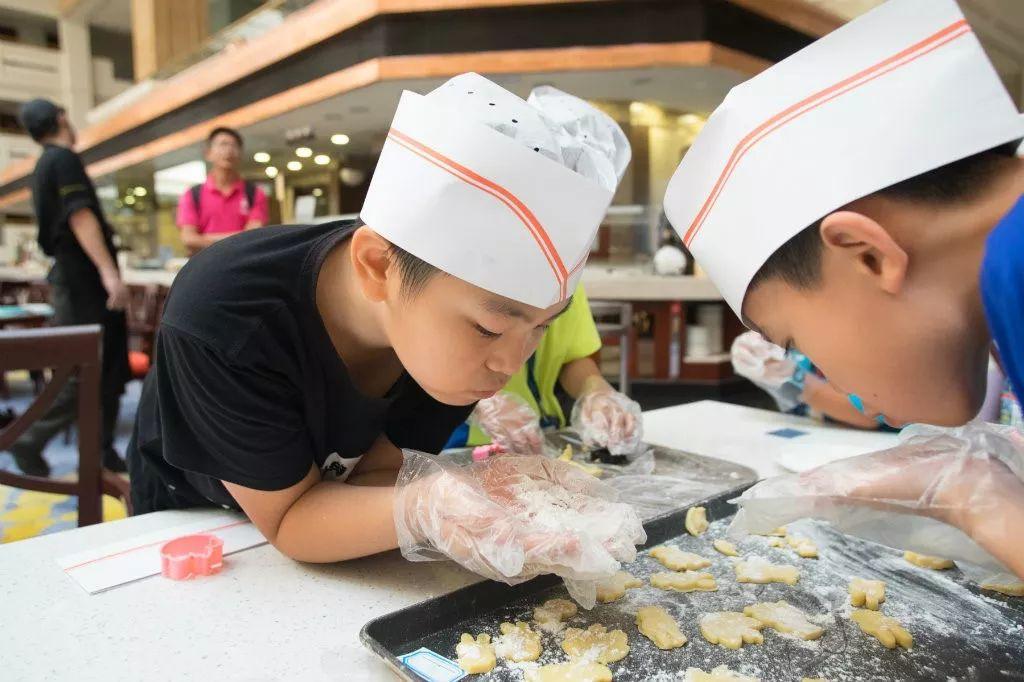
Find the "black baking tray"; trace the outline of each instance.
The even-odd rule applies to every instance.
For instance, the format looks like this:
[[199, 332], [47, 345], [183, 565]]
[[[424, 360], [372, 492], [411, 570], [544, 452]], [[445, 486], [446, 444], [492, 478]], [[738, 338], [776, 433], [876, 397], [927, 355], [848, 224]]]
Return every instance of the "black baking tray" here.
[[[1024, 601], [978, 590], [958, 570], [930, 571], [908, 565], [896, 550], [841, 534], [823, 523], [806, 521], [789, 524], [790, 531], [818, 542], [820, 559], [800, 559], [790, 550], [769, 547], [767, 538], [751, 537], [738, 542], [741, 554], [801, 567], [801, 580], [796, 586], [737, 584], [730, 560], [711, 549], [711, 540], [722, 537], [736, 506], [727, 503], [749, 486], [741, 486], [701, 501], [712, 524], [707, 534], [695, 539], [684, 531], [685, 508], [644, 523], [649, 538], [634, 564], [624, 567], [646, 583], [644, 588], [629, 591], [624, 599], [581, 612], [568, 625], [580, 628], [597, 622], [627, 632], [632, 651], [624, 660], [609, 665], [616, 681], [669, 682], [690, 666], [708, 671], [720, 664], [767, 682], [800, 680], [803, 676], [824, 678], [831, 681], [958, 680], [1024, 680]], [[421, 679], [397, 658], [422, 646], [454, 660], [456, 643], [461, 632], [489, 632], [494, 638], [500, 621], [530, 620], [532, 607], [554, 597], [568, 598], [559, 578], [544, 576], [514, 587], [487, 580], [372, 620], [361, 630], [361, 640], [404, 680]], [[782, 599], [817, 617], [826, 634], [811, 644], [791, 639], [765, 629], [765, 643], [732, 651], [707, 643], [698, 632], [697, 620], [701, 613], [723, 610], [739, 611], [749, 603]], [[916, 638], [911, 651], [887, 649], [864, 633], [849, 619], [848, 580], [854, 576], [886, 580], [888, 595], [881, 611], [900, 620]], [[649, 548], [667, 542], [712, 559], [719, 591], [681, 594], [650, 588], [649, 575], [666, 569], [646, 555]], [[637, 631], [633, 620], [637, 607], [650, 604], [661, 605], [674, 615], [690, 642], [672, 651], [659, 651]], [[499, 660], [498, 666], [489, 674], [468, 676], [467, 680], [523, 680], [525, 663], [515, 667]], [[544, 633], [542, 664], [567, 660], [560, 647], [560, 637]]]

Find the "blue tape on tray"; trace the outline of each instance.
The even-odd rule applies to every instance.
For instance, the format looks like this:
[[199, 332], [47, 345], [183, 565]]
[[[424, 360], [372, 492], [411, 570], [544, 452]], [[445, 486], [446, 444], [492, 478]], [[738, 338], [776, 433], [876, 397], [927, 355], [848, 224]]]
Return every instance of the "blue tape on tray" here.
[[798, 436], [807, 435], [807, 432], [789, 428], [784, 428], [768, 432], [768, 435], [776, 436], [782, 438], [790, 439], [798, 437]]
[[467, 673], [459, 667], [457, 663], [426, 648], [421, 648], [415, 651], [399, 656], [399, 660], [419, 676], [429, 682], [455, 682], [465, 677]]

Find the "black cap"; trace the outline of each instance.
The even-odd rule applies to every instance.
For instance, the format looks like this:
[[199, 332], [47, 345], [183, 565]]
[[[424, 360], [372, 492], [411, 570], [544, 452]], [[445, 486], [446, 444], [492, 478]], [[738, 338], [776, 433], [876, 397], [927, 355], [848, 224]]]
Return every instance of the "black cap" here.
[[64, 110], [48, 99], [37, 98], [25, 103], [21, 108], [19, 114], [20, 123], [36, 141], [57, 131], [58, 123], [58, 117]]

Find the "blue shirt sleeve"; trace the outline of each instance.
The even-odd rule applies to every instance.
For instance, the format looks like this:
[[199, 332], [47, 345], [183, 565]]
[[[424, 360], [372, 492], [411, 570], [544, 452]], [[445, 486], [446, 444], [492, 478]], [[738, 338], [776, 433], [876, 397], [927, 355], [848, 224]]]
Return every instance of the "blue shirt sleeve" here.
[[980, 275], [980, 285], [984, 307], [991, 335], [998, 350], [1003, 367], [1016, 395], [1022, 395], [1024, 390], [1024, 197], [1021, 197], [1010, 212], [1005, 216], [988, 237]]

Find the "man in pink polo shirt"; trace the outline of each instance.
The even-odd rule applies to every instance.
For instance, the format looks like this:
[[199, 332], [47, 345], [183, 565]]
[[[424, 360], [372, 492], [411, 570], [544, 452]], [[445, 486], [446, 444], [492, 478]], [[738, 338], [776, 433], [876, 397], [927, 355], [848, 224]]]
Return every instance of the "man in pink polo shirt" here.
[[268, 214], [267, 197], [258, 187], [242, 179], [238, 170], [243, 146], [242, 136], [236, 131], [225, 127], [217, 127], [209, 134], [206, 144], [205, 158], [211, 167], [206, 182], [187, 191], [179, 199], [176, 224], [180, 227], [182, 241], [191, 256], [216, 242], [235, 233], [265, 226]]

